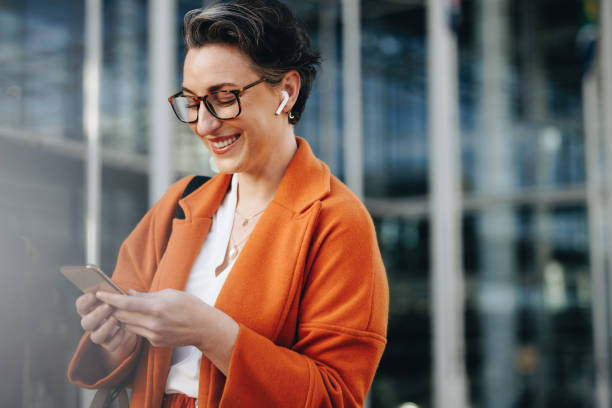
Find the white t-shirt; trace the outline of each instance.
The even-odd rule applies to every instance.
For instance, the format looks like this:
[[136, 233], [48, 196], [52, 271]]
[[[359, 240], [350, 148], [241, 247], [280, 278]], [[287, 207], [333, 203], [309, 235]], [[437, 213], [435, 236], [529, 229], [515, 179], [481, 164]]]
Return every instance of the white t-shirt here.
[[[216, 277], [216, 268], [223, 263], [231, 232], [237, 201], [237, 175], [233, 174], [230, 191], [226, 195], [217, 211], [213, 216], [211, 227], [191, 270], [185, 289], [186, 292], [196, 296], [209, 305], [214, 306], [215, 302], [236, 259], [231, 260], [224, 270]], [[171, 365], [167, 379], [165, 390], [166, 394], [181, 393], [194, 398], [198, 397], [199, 374], [202, 352], [194, 346], [175, 347], [172, 357]]]

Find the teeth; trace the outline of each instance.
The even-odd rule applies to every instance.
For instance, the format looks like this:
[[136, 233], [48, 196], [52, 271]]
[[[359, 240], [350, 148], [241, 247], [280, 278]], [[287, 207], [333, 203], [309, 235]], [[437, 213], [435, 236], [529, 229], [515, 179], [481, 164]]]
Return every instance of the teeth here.
[[231, 138], [221, 142], [213, 142], [211, 143], [215, 148], [220, 149], [229, 145], [235, 142], [238, 138], [238, 136], [233, 136]]

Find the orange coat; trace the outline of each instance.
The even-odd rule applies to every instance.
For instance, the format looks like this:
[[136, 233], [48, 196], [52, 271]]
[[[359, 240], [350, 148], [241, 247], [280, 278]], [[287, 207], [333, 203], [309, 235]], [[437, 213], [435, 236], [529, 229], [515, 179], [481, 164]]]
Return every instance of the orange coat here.
[[[312, 153], [306, 141], [298, 137], [298, 149], [283, 177], [274, 197], [258, 222], [229, 275], [215, 306], [239, 322], [240, 328], [231, 359], [227, 378], [203, 355], [200, 371], [198, 400], [200, 407], [362, 407], [385, 346], [388, 312], [388, 285], [371, 218], [362, 204]], [[227, 191], [232, 175], [218, 175], [179, 202], [185, 213], [185, 220], [173, 219], [177, 202], [189, 180], [183, 179], [173, 185], [159, 202], [147, 213], [122, 245], [113, 278], [123, 289], [132, 288], [139, 291], [157, 291], [165, 288], [184, 289], [192, 265], [210, 228], [213, 216]], [[172, 348], [156, 348], [142, 340], [134, 353], [112, 372], [105, 372], [100, 357], [100, 350], [85, 333], [70, 364], [68, 375], [71, 382], [85, 388], [114, 387], [130, 375], [133, 391], [131, 407], [159, 408], [161, 404], [172, 353]]]

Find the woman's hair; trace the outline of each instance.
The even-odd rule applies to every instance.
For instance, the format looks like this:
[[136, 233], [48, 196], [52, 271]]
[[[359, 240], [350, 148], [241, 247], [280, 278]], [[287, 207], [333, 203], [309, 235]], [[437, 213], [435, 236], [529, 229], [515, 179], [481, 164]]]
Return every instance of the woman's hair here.
[[207, 44], [228, 44], [236, 47], [249, 56], [254, 63], [254, 68], [270, 83], [279, 83], [288, 71], [295, 70], [300, 74], [301, 86], [298, 98], [292, 109], [293, 119], [289, 118], [290, 123], [295, 124], [299, 121], [312, 87], [320, 60], [319, 54], [312, 49], [310, 40], [303, 25], [286, 5], [276, 0], [236, 0], [228, 2], [220, 2], [204, 8], [191, 10], [185, 14], [182, 32], [186, 50], [202, 47]]

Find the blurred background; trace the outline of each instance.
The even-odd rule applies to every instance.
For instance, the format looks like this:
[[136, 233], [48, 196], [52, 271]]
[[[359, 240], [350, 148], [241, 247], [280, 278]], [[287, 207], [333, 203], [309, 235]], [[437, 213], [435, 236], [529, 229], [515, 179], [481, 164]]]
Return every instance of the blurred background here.
[[[610, 407], [610, 320], [612, 192], [612, 100], [612, 7], [607, 0], [284, 0], [305, 23], [316, 48], [322, 52], [323, 66], [296, 134], [307, 138], [317, 155], [364, 200], [374, 220], [390, 283], [391, 297], [388, 343], [368, 399], [368, 407]], [[73, 304], [79, 292], [58, 273], [60, 265], [94, 262], [111, 274], [121, 242], [170, 182], [189, 174], [212, 174], [207, 149], [172, 114], [166, 98], [179, 89], [184, 51], [179, 31], [184, 13], [207, 2], [192, 0], [3, 0], [0, 4], [0, 367], [0, 405], [8, 407], [83, 407], [86, 396], [66, 381], [66, 368], [81, 332]]]

